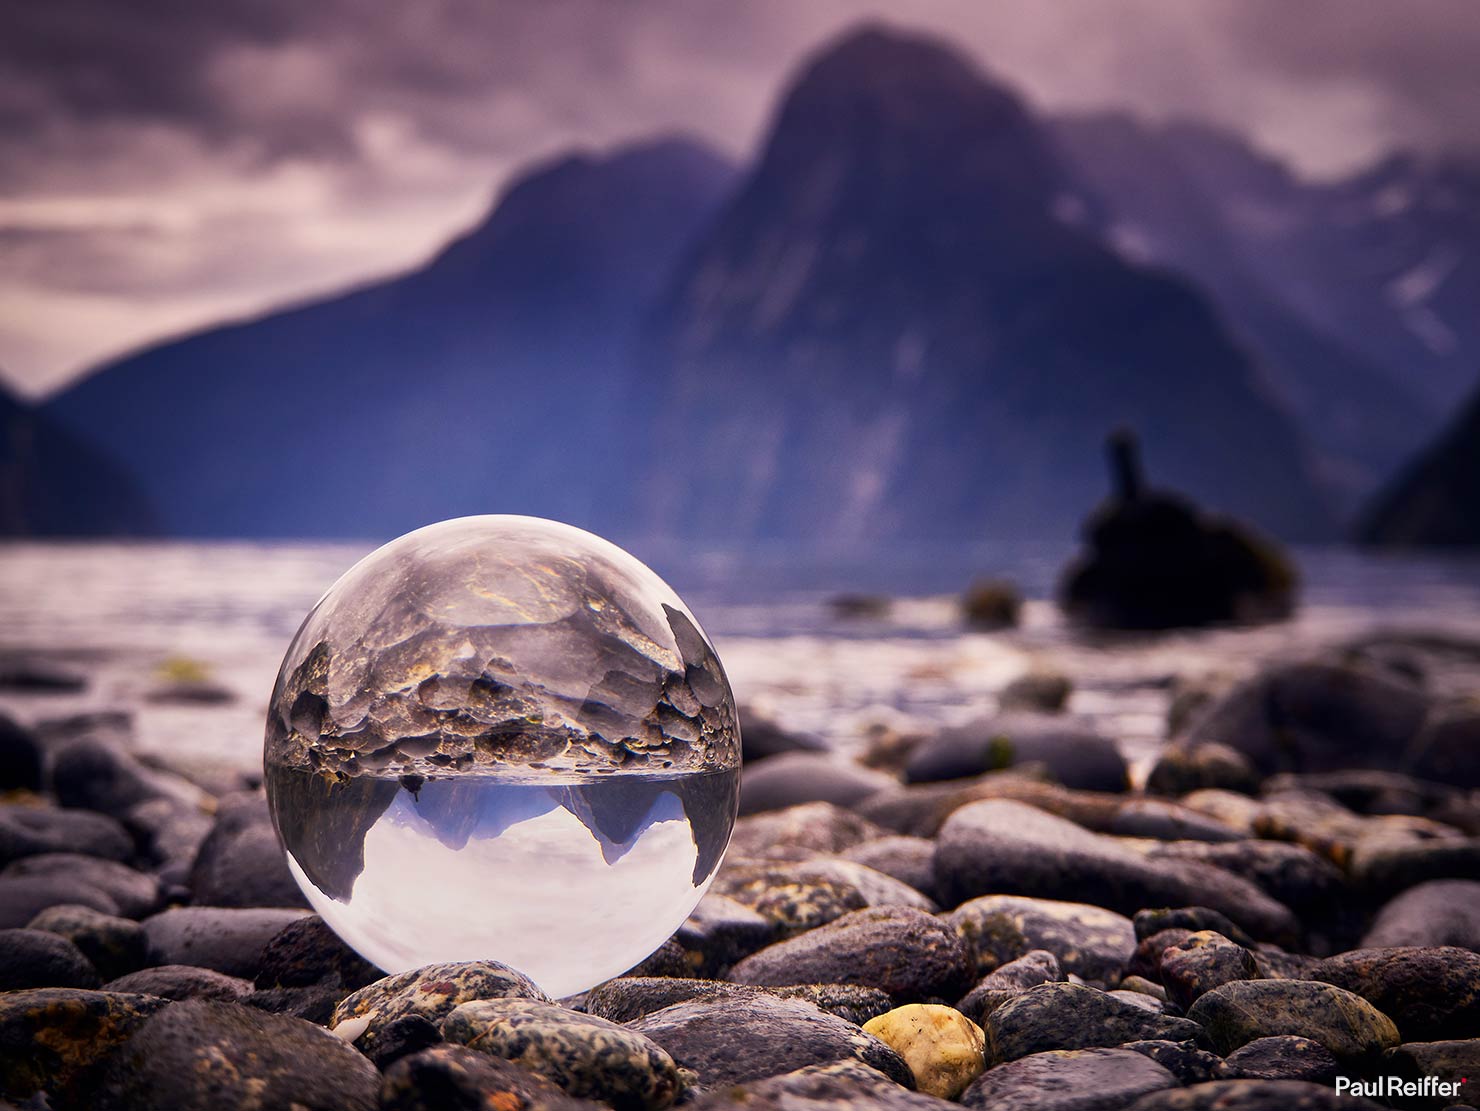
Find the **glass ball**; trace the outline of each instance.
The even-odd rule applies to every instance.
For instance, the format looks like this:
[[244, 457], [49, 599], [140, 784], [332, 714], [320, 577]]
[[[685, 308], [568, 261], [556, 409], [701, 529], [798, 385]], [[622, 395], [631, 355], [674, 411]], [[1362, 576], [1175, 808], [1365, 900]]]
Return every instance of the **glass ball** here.
[[478, 516], [435, 523], [386, 544], [351, 568], [311, 610], [285, 654], [268, 713], [264, 762], [269, 808], [292, 872], [314, 909], [359, 954], [391, 973], [440, 962], [493, 959], [525, 972], [555, 998], [583, 991], [634, 966], [658, 948], [686, 918], [713, 879], [735, 823], [740, 771], [739, 731], [731, 688], [713, 647], [684, 603], [651, 569], [615, 545], [571, 526], [525, 516]]

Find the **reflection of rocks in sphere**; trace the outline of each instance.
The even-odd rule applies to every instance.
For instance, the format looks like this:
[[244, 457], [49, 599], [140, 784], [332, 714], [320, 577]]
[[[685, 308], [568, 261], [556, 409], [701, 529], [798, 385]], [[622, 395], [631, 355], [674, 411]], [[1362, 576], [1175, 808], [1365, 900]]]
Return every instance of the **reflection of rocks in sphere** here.
[[496, 959], [525, 971], [554, 996], [582, 990], [641, 961], [682, 922], [713, 877], [733, 825], [739, 774], [739, 733], [728, 680], [708, 641], [678, 597], [652, 571], [619, 548], [575, 528], [533, 518], [489, 516], [448, 521], [413, 532], [374, 552], [344, 575], [309, 614], [283, 662], [268, 719], [265, 764], [273, 816], [298, 881], [322, 917], [369, 959], [392, 972], [437, 961]]

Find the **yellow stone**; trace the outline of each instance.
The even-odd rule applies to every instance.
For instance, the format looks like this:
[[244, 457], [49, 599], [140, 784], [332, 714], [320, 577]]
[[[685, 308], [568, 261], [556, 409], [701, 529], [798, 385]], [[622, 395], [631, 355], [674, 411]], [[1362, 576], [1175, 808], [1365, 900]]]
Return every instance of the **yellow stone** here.
[[985, 1069], [985, 1037], [980, 1027], [954, 1008], [933, 1004], [908, 1004], [873, 1018], [863, 1026], [863, 1030], [889, 1045], [904, 1058], [913, 1073], [919, 1091], [952, 1101]]

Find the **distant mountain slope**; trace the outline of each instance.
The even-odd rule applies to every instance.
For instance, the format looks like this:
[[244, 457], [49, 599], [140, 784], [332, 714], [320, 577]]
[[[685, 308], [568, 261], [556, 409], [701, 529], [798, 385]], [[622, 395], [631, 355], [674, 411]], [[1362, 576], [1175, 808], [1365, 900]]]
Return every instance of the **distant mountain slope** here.
[[136, 483], [116, 463], [81, 438], [57, 427], [53, 422], [0, 389], [0, 537], [60, 537], [86, 535], [149, 535], [157, 529], [156, 517]]
[[692, 533], [727, 538], [816, 535], [831, 538], [1066, 536], [1105, 492], [1099, 452], [1106, 431], [1125, 423], [1140, 431], [1154, 479], [1288, 536], [1322, 536], [1330, 522], [1293, 426], [1205, 299], [1179, 276], [1132, 266], [1102, 244], [1085, 218], [1093, 206], [1020, 101], [935, 41], [868, 27], [814, 58], [787, 93], [759, 162], [681, 270], [650, 331], [644, 354], [664, 382], [663, 429], [686, 445], [681, 464], [656, 469], [647, 483], [646, 524], [659, 531], [677, 521]]
[[1359, 539], [1368, 544], [1390, 547], [1480, 547], [1480, 394], [1476, 395], [1436, 443], [1410, 466], [1374, 501], [1360, 529]]
[[[1441, 420], [1432, 397], [1367, 357], [1347, 339], [1347, 330], [1326, 333], [1267, 283], [1257, 263], [1245, 257], [1250, 237], [1229, 227], [1239, 216], [1222, 208], [1236, 184], [1210, 190], [1205, 181], [1210, 159], [1188, 153], [1192, 144], [1185, 127], [1148, 125], [1120, 112], [1056, 120], [1053, 132], [1067, 159], [1111, 212], [1108, 236], [1125, 254], [1173, 267], [1193, 277], [1215, 297], [1238, 341], [1258, 356], [1271, 389], [1283, 398], [1317, 453], [1323, 477], [1352, 511], [1433, 435]], [[1244, 177], [1258, 177], [1258, 156], [1248, 150]], [[1297, 188], [1280, 167], [1269, 165], [1267, 172], [1290, 189]], [[1231, 149], [1242, 145], [1231, 135], [1223, 141]]]
[[1168, 140], [1178, 147], [1180, 161], [1218, 201], [1230, 229], [1243, 243], [1245, 260], [1267, 286], [1328, 335], [1341, 337], [1350, 348], [1364, 353], [1429, 402], [1437, 412], [1452, 412], [1480, 383], [1480, 223], [1480, 155], [1393, 155], [1367, 172], [1330, 184], [1304, 184], [1283, 166], [1252, 151], [1246, 143], [1224, 132], [1191, 123], [1168, 128]]
[[630, 397], [628, 348], [641, 317], [685, 247], [719, 203], [734, 174], [720, 158], [693, 143], [674, 140], [633, 147], [602, 158], [571, 156], [538, 168], [508, 188], [487, 220], [415, 273], [354, 292], [156, 346], [108, 365], [52, 401], [47, 414], [105, 446], [141, 478], [170, 533], [197, 536], [385, 537], [440, 518], [476, 512], [531, 512], [605, 528], [618, 510], [609, 495], [628, 471], [630, 420], [620, 407]]

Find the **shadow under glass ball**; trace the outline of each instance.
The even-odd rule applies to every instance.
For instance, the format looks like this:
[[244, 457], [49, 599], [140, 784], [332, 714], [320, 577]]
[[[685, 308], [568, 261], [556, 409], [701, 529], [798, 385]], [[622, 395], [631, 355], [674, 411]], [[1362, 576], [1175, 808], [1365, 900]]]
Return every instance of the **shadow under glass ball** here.
[[282, 664], [268, 717], [264, 764], [271, 811], [294, 875], [313, 906], [350, 945], [389, 973], [445, 961], [495, 959], [525, 972], [554, 998], [582, 991], [639, 963], [680, 926], [714, 877], [734, 824], [739, 786], [739, 733], [730, 685], [710, 643], [676, 593], [627, 552], [580, 529], [534, 518], [486, 515], [443, 522], [403, 536], [369, 555], [341, 578], [306, 617]]

